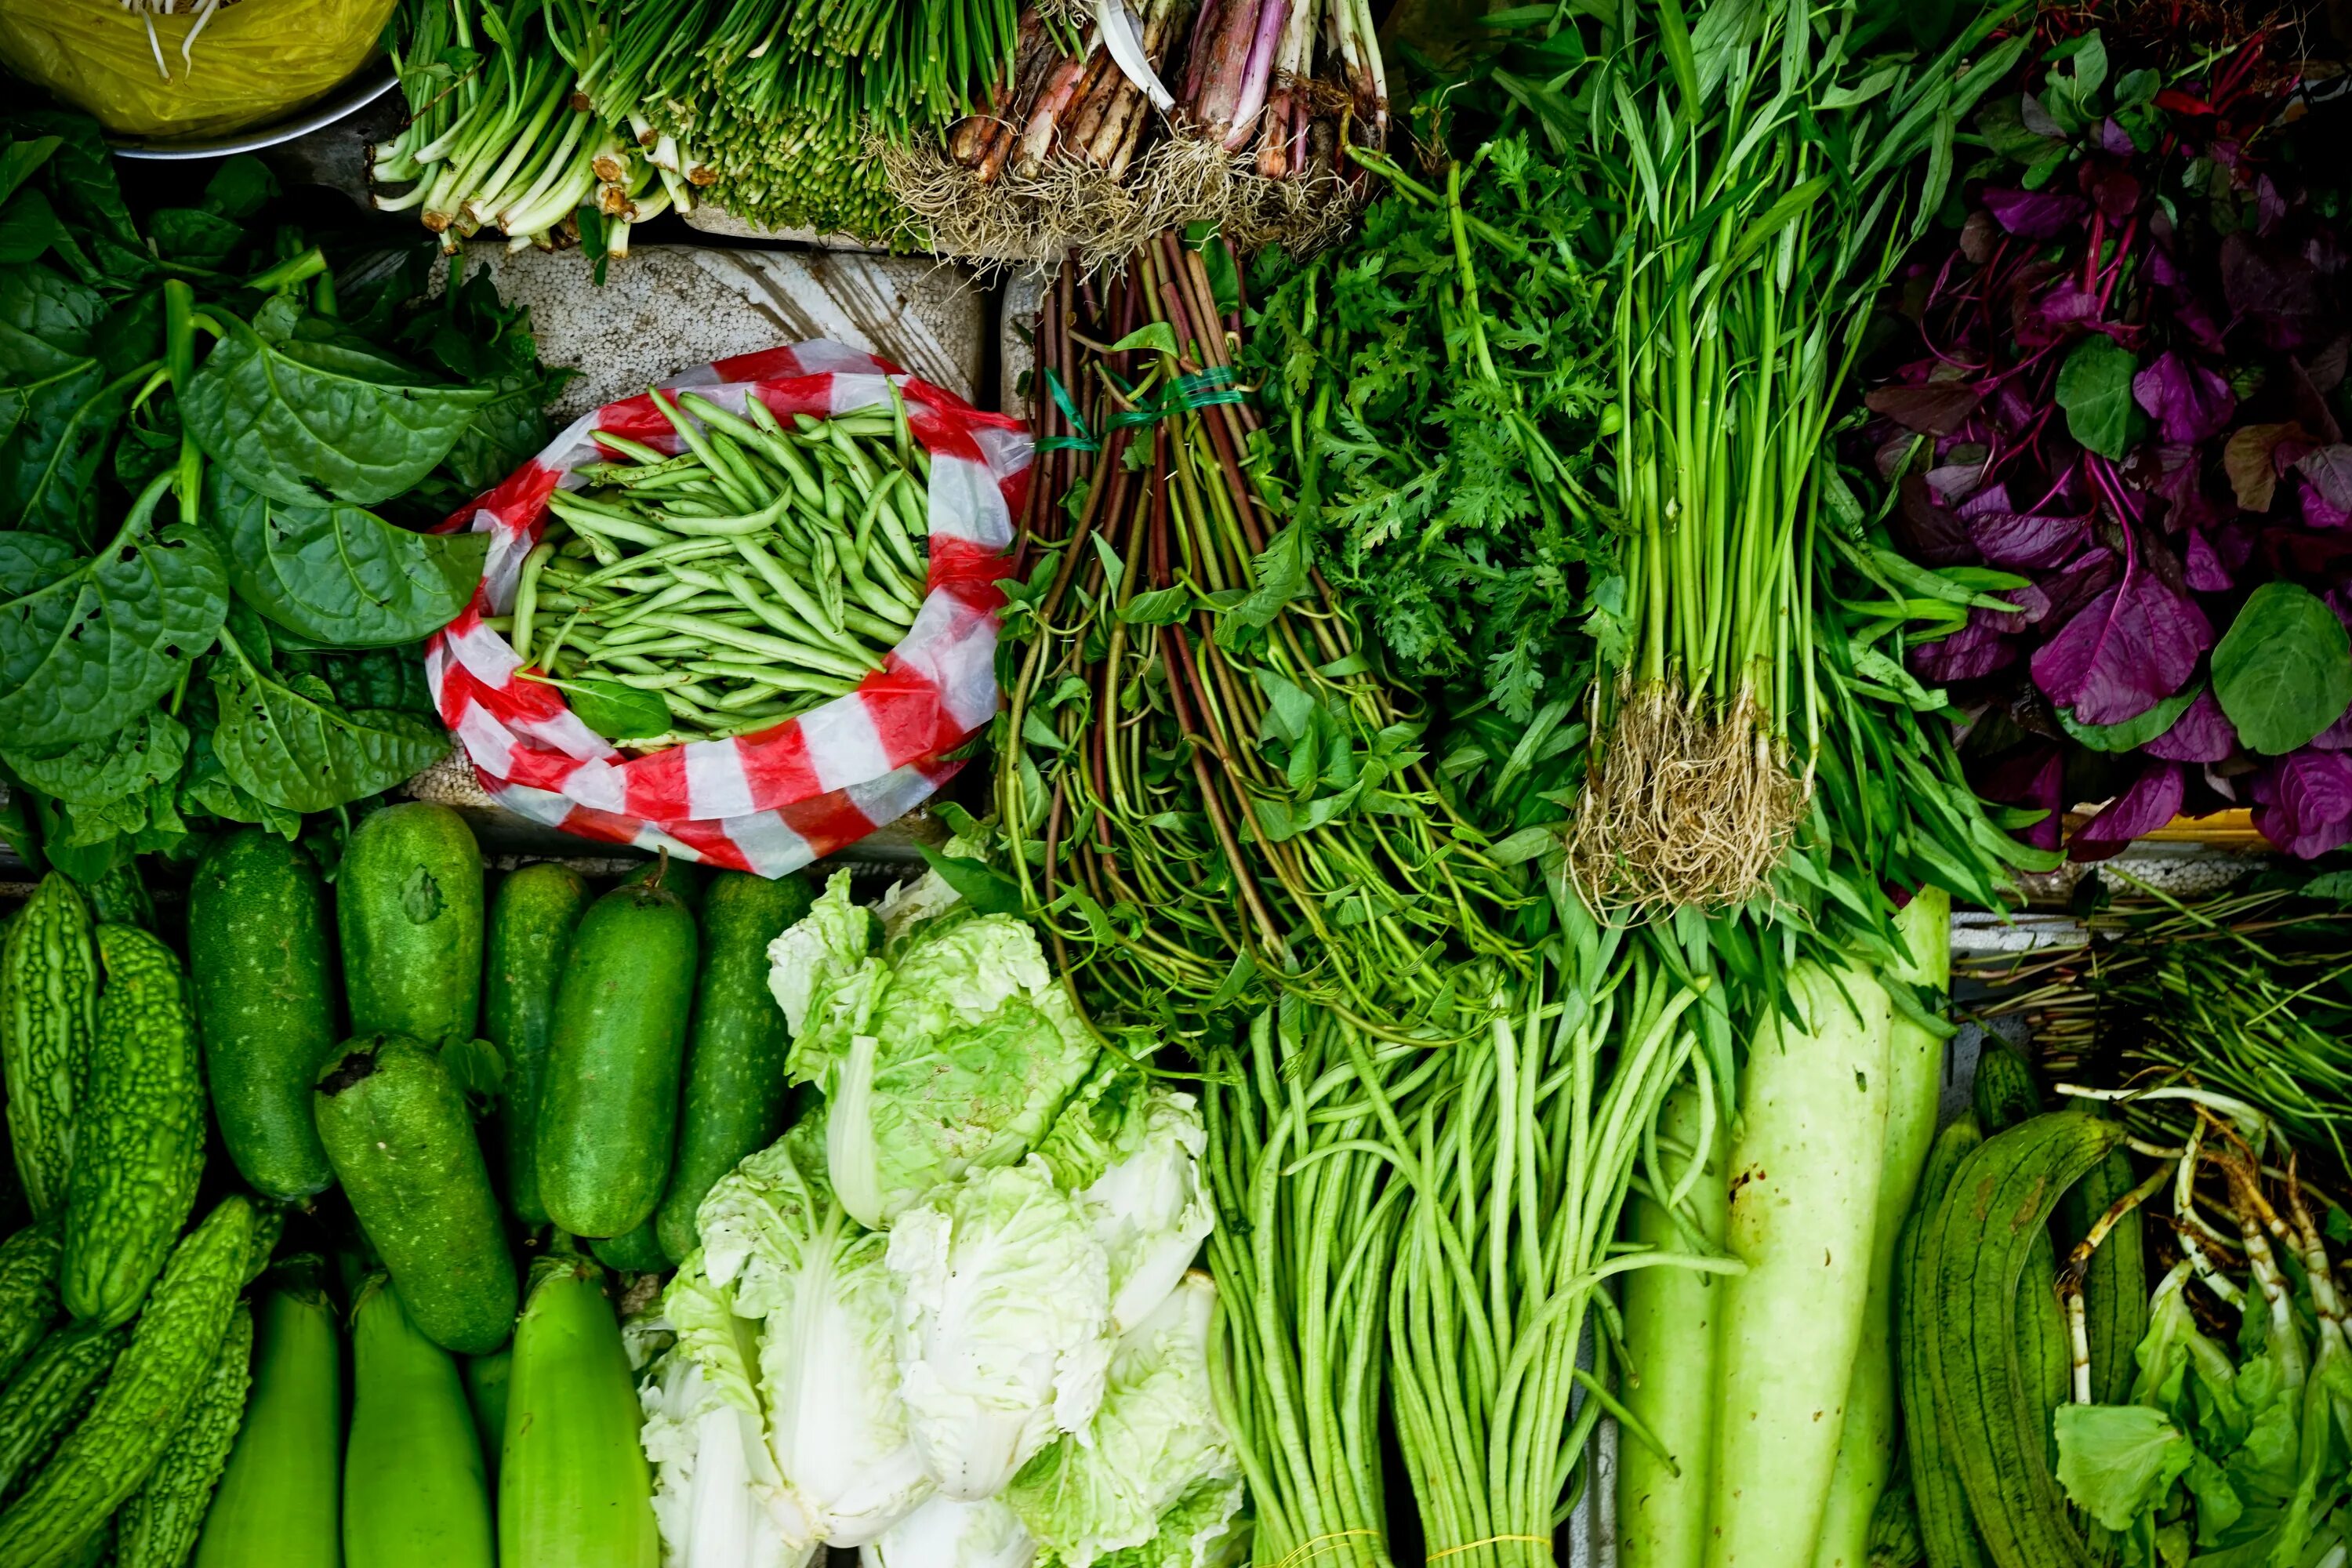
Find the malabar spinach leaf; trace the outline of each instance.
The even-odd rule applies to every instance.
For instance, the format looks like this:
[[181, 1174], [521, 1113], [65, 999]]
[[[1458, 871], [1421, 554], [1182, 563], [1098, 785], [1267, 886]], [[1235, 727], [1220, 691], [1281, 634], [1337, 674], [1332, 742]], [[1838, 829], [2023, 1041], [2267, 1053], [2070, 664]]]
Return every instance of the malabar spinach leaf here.
[[58, 751], [0, 751], [0, 756], [24, 783], [33, 789], [76, 806], [99, 806], [178, 777], [188, 749], [188, 731], [175, 719], [156, 707], [110, 734]]
[[333, 703], [329, 689], [313, 677], [295, 677], [283, 683], [229, 636], [223, 636], [224, 657], [210, 668], [220, 715], [211, 745], [228, 780], [257, 803], [289, 812], [324, 811], [388, 788], [439, 759], [449, 747], [439, 728], [410, 713], [369, 710], [347, 711]]
[[398, 527], [359, 507], [283, 502], [247, 488], [218, 468], [207, 476], [210, 525], [217, 531], [237, 594], [268, 617], [305, 637], [330, 646], [362, 647], [411, 644], [446, 625], [462, 609], [479, 578], [488, 534], [425, 535]]

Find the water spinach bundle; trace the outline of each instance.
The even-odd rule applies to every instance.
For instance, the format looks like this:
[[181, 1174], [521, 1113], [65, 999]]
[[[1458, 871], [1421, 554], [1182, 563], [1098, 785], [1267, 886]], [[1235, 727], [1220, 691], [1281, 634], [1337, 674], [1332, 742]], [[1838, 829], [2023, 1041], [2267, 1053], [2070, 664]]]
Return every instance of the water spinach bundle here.
[[1580, 883], [1597, 904], [1646, 910], [1733, 907], [1760, 889], [1783, 858], [1805, 813], [1824, 721], [1811, 646], [1815, 535], [1829, 502], [1823, 453], [1866, 310], [1949, 183], [1958, 118], [2008, 71], [2026, 40], [1982, 47], [2004, 12], [1990, 11], [1931, 60], [1850, 55], [1861, 6], [1754, 5], [1733, 0], [1624, 7], [1607, 47], [1585, 65], [1591, 131], [1622, 218], [1615, 331], [1617, 489], [1626, 554], [1622, 639], [1596, 706], [1597, 760], [1579, 806], [1570, 855]]

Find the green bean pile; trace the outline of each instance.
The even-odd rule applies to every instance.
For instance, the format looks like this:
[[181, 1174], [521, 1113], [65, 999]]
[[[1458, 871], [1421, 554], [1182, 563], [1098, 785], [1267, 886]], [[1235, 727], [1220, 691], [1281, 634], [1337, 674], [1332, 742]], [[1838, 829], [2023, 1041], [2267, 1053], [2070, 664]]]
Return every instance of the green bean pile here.
[[853, 689], [912, 626], [925, 596], [929, 457], [914, 440], [894, 388], [892, 405], [823, 420], [798, 415], [789, 428], [754, 396], [740, 416], [693, 393], [650, 395], [686, 447], [677, 456], [606, 431], [593, 437], [615, 458], [578, 468], [588, 487], [551, 496], [551, 521], [521, 566], [512, 613], [483, 623], [506, 636], [525, 662], [524, 676], [563, 689], [583, 723], [622, 744], [645, 748], [761, 731]]

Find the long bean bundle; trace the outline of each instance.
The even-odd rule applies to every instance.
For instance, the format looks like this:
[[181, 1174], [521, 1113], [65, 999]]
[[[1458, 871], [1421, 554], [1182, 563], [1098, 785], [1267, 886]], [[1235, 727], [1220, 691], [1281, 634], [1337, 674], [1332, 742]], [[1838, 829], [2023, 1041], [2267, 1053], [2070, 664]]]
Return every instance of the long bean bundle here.
[[1277, 989], [1319, 999], [1385, 1035], [1450, 989], [1433, 959], [1450, 951], [1527, 963], [1495, 925], [1521, 896], [1510, 873], [1439, 789], [1421, 750], [1422, 721], [1376, 674], [1349, 615], [1335, 607], [1309, 564], [1306, 532], [1283, 527], [1264, 469], [1250, 461], [1257, 417], [1232, 388], [1223, 319], [1201, 256], [1163, 235], [1094, 301], [1097, 322], [1050, 322], [1045, 368], [1071, 406], [1050, 422], [1049, 442], [1072, 458], [1083, 501], [1067, 533], [1055, 539], [1055, 484], [1068, 470], [1047, 467], [1024, 543], [1027, 583], [1012, 584], [1010, 701], [999, 727], [998, 810], [1026, 901], [1045, 921], [1066, 965], [1113, 1011], [1198, 1030], [1202, 1017]]
[[1823, 724], [1811, 646], [1815, 540], [1824, 504], [1824, 445], [1866, 310], [1949, 183], [1958, 119], [2005, 72], [2025, 43], [2020, 37], [1971, 58], [2004, 13], [1990, 12], [1932, 61], [1846, 58], [1860, 7], [1708, 1], [1691, 9], [1663, 0], [1622, 8], [1615, 47], [1591, 66], [1592, 127], [1623, 215], [1616, 321], [1617, 481], [1626, 553], [1630, 646], [1596, 700], [1598, 752], [1571, 845], [1580, 880], [1597, 901], [1648, 909], [1735, 906], [1759, 891], [1782, 858], [1805, 812]]

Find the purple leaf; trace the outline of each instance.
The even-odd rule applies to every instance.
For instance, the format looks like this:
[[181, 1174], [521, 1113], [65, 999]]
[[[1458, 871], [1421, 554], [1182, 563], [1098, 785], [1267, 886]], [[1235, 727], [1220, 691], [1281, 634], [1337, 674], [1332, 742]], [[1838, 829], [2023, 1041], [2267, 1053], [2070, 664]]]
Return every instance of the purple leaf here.
[[2147, 756], [2177, 762], [2208, 763], [2224, 761], [2236, 748], [2236, 731], [2210, 689], [2200, 693], [2198, 697], [2168, 731], [2141, 748]]
[[2189, 586], [2198, 593], [2226, 593], [2233, 584], [2232, 574], [2223, 562], [2204, 531], [2192, 529], [2189, 534], [2186, 565], [2186, 576]]
[[2328, 314], [2321, 287], [2319, 268], [2303, 253], [2269, 247], [2242, 231], [2229, 236], [2222, 245], [2221, 275], [2224, 297], [2233, 312], [2261, 323], [2265, 344], [2274, 351], [2294, 350], [2319, 337], [2319, 324]]
[[1942, 501], [1948, 504], [1963, 500], [1974, 494], [1984, 475], [1984, 464], [1980, 457], [1977, 461], [1938, 467], [1928, 470], [1924, 477], [1927, 488]]
[[2044, 811], [2043, 818], [2018, 834], [2025, 842], [2039, 848], [2054, 849], [2059, 846], [2063, 826], [2063, 753], [2055, 743], [2037, 742], [1993, 765], [1978, 786], [1978, 793], [1990, 802]]
[[1915, 473], [1905, 476], [1898, 488], [1899, 505], [1889, 530], [1907, 558], [1935, 566], [1975, 563], [1976, 554], [1958, 516], [1938, 505], [1925, 478]]
[[2352, 446], [2339, 443], [2313, 448], [2296, 458], [2294, 465], [2323, 496], [2330, 508], [2338, 512], [2352, 510]]
[[2335, 506], [2316, 485], [2306, 485], [2302, 488], [2300, 498], [2303, 521], [2307, 528], [2319, 531], [2340, 530], [2352, 521], [2352, 511]]
[[2347, 709], [2347, 712], [2307, 743], [2311, 749], [2325, 752], [2340, 752], [2352, 751], [2352, 709]]
[[2080, 722], [2102, 725], [2124, 722], [2179, 689], [2194, 671], [2199, 657], [2211, 646], [2214, 635], [2202, 611], [2153, 575], [2143, 572], [2097, 596], [2032, 658], [2033, 681], [2056, 707], [2072, 707]]
[[2352, 762], [2341, 753], [2305, 751], [2289, 755], [2252, 777], [2254, 826], [2268, 838], [2298, 858], [2313, 858], [2352, 840]]
[[2096, 132], [2099, 145], [2103, 151], [2118, 157], [2129, 157], [2138, 151], [2130, 137], [2111, 115], [2103, 121]]
[[2259, 513], [2268, 510], [2274, 497], [2277, 470], [2274, 461], [2275, 449], [2291, 434], [2300, 436], [2302, 427], [2291, 422], [2249, 425], [2233, 431], [2224, 445], [2223, 462], [2238, 505], [2243, 510]]
[[1986, 510], [1968, 515], [1968, 535], [1986, 560], [1996, 565], [2021, 570], [2047, 570], [2058, 567], [2073, 556], [2089, 536], [2092, 516], [2063, 517]]
[[2088, 551], [2059, 574], [2031, 589], [2005, 595], [2021, 604], [2033, 595], [2041, 609], [2033, 624], [2053, 628], [2063, 625], [2089, 602], [2115, 584], [2121, 574], [2121, 561], [2112, 551], [2101, 546]]
[[2001, 635], [1990, 618], [1999, 613], [1972, 609], [1968, 624], [1951, 636], [1915, 647], [1909, 656], [1913, 672], [1928, 684], [1947, 684], [1980, 678], [2016, 662], [2019, 651], [2014, 642]]
[[2098, 297], [2083, 289], [2072, 272], [2057, 279], [2046, 291], [2035, 298], [2014, 323], [2020, 342], [2029, 348], [2058, 341], [2069, 329], [2091, 321], [2099, 314]]
[[1867, 407], [1909, 429], [1945, 437], [1958, 430], [1981, 400], [1974, 387], [1966, 383], [1946, 382], [1927, 385], [1882, 387], [1870, 392], [1864, 399]]
[[2177, 815], [2186, 792], [2183, 770], [2178, 762], [2161, 761], [2150, 763], [2123, 795], [2116, 797], [2079, 830], [2068, 847], [2069, 858], [2079, 861], [2108, 858], [2133, 840], [2162, 826]]
[[2143, 190], [2139, 180], [2121, 167], [2109, 166], [2094, 169], [2093, 165], [2085, 165], [2084, 189], [2095, 206], [2112, 225], [2123, 222], [2139, 204]]
[[2189, 362], [2168, 350], [2134, 377], [2133, 395], [2142, 408], [2159, 420], [2166, 441], [2189, 445], [2207, 439], [2225, 427], [2236, 404], [2227, 382], [2210, 369]]
[[2029, 239], [2047, 239], [2080, 224], [2089, 210], [2087, 203], [2079, 196], [2061, 192], [2032, 192], [1988, 189], [1982, 195], [1983, 204], [2005, 230], [2013, 235]]

